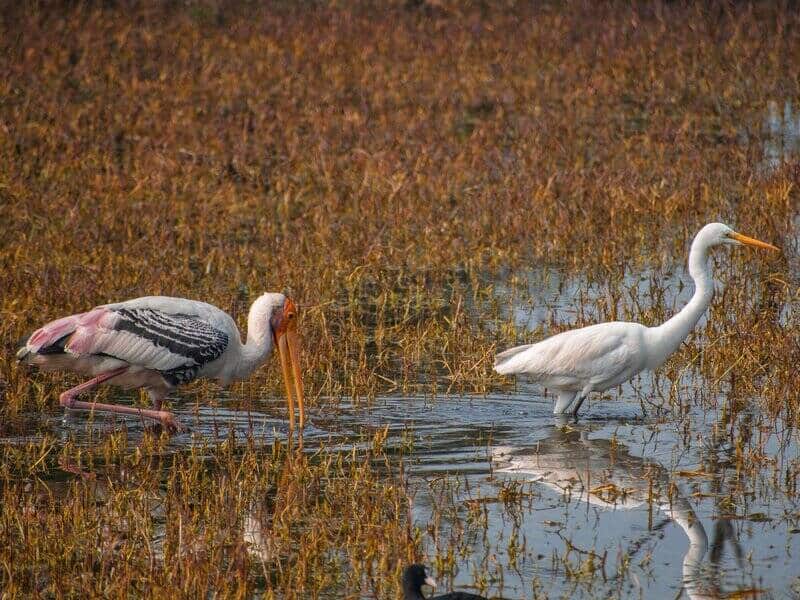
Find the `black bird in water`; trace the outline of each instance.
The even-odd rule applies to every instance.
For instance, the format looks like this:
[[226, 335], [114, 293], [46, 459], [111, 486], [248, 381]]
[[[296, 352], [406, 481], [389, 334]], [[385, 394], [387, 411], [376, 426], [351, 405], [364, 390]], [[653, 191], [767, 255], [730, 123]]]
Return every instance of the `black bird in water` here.
[[[404, 600], [426, 600], [421, 588], [424, 583], [434, 588], [436, 587], [435, 581], [427, 574], [425, 566], [418, 564], [412, 564], [404, 569], [402, 577], [402, 583], [404, 596]], [[428, 600], [488, 600], [484, 596], [463, 592], [451, 592], [443, 595], [431, 596]]]

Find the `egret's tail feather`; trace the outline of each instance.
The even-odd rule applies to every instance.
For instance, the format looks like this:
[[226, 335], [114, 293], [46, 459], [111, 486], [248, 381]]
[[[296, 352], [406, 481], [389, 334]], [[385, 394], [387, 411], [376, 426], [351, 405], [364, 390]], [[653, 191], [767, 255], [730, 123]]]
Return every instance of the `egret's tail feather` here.
[[513, 359], [521, 353], [533, 346], [529, 344], [512, 348], [496, 355], [495, 360], [494, 368], [497, 373], [506, 375], [516, 373], [518, 368], [517, 361]]

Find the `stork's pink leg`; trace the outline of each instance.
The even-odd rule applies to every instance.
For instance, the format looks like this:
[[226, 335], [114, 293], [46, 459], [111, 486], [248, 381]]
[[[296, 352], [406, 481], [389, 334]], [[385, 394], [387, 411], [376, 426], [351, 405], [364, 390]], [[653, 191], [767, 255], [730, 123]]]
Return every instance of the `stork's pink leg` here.
[[101, 411], [123, 414], [135, 415], [152, 419], [159, 421], [166, 428], [172, 430], [179, 430], [180, 426], [172, 414], [166, 411], [142, 409], [138, 408], [93, 402], [77, 401], [76, 397], [85, 392], [92, 389], [98, 385], [115, 377], [126, 371], [128, 367], [122, 367], [101, 374], [94, 378], [62, 393], [59, 398], [61, 406], [74, 410]]

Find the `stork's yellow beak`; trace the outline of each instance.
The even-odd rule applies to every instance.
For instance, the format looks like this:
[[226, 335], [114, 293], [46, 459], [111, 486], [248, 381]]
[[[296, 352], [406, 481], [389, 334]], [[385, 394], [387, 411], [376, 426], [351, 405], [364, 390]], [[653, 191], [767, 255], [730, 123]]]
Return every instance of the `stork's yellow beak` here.
[[748, 245], [754, 247], [776, 251], [780, 251], [777, 247], [768, 243], [749, 237], [736, 232], [731, 232], [729, 235], [731, 238], [745, 245]]
[[300, 369], [300, 358], [301, 342], [297, 330], [297, 310], [293, 301], [288, 297], [284, 304], [282, 315], [274, 333], [277, 342], [287, 397], [289, 412], [289, 424], [290, 430], [294, 430], [295, 424], [294, 404], [296, 396], [299, 413], [299, 426], [301, 430], [304, 426], [305, 419], [304, 408], [304, 394], [302, 376]]

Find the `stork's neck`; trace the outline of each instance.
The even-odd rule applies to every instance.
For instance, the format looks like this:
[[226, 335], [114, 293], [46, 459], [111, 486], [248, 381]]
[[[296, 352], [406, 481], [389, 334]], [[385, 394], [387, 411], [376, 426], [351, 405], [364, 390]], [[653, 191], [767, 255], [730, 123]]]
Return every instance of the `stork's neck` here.
[[248, 322], [246, 343], [242, 346], [240, 356], [233, 378], [238, 379], [243, 379], [247, 377], [256, 369], [263, 364], [271, 351], [273, 343], [269, 315], [266, 315], [254, 305], [251, 309], [248, 318]]
[[648, 336], [651, 342], [648, 362], [651, 369], [662, 364], [680, 345], [697, 323], [710, 304], [714, 290], [710, 267], [709, 245], [696, 238], [693, 243], [690, 251], [688, 263], [689, 271], [695, 285], [695, 291], [689, 303], [679, 312], [660, 326], [651, 329]]

